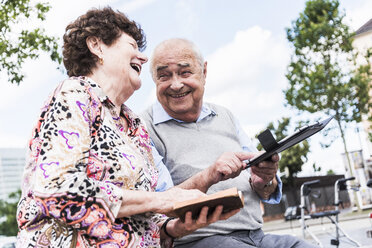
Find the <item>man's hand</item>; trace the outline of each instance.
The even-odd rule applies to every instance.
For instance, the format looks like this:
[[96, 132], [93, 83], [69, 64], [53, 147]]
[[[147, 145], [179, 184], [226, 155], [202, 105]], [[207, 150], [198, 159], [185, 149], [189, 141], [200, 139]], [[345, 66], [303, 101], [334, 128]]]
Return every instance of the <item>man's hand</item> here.
[[206, 192], [210, 186], [221, 181], [238, 176], [242, 170], [246, 168], [246, 163], [242, 161], [253, 158], [257, 153], [239, 152], [225, 152], [210, 166], [202, 171], [201, 171], [179, 185], [175, 186], [180, 188], [189, 189], [198, 189], [203, 192]]
[[240, 152], [225, 152], [215, 161], [213, 165], [212, 165], [206, 169], [205, 175], [208, 179], [210, 185], [226, 180], [230, 178], [234, 178], [240, 174], [242, 170], [246, 168], [246, 163], [242, 161], [253, 158], [255, 155], [254, 153]]
[[[272, 194], [276, 189], [277, 183], [276, 178], [276, 174], [278, 169], [279, 155], [275, 154], [271, 157], [271, 161], [266, 161], [262, 162], [255, 166], [251, 166], [251, 183], [254, 190], [264, 199], [268, 199], [271, 193]], [[273, 184], [268, 187], [264, 187], [272, 180], [273, 180]]]

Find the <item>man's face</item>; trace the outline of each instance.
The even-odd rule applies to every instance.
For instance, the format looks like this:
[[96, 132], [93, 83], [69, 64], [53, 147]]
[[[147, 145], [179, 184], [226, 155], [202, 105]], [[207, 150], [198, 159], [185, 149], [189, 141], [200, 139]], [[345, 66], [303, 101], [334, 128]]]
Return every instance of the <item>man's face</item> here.
[[188, 122], [196, 121], [199, 116], [201, 110], [206, 76], [206, 63], [202, 66], [197, 59], [193, 50], [186, 44], [173, 44], [157, 49], [154, 55], [152, 64], [153, 76], [153, 80], [155, 81], [157, 89], [157, 98], [167, 113], [174, 118]]

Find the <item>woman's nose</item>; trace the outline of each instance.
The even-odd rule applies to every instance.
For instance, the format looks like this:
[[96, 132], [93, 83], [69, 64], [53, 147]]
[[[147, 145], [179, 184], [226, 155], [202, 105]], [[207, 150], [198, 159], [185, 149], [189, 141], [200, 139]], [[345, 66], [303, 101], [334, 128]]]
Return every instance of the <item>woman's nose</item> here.
[[144, 54], [145, 53], [139, 52], [139, 54], [138, 58], [141, 62], [143, 64], [147, 62], [148, 61], [148, 57]]

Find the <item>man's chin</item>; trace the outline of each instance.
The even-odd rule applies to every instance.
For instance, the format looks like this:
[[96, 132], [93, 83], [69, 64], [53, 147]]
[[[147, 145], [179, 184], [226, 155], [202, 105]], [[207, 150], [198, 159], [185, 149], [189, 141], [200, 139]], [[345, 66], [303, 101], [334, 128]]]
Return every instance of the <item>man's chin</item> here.
[[[187, 113], [188, 111], [187, 109], [181, 108], [176, 108], [172, 106], [161, 104], [166, 112], [172, 117], [176, 118], [177, 120], [178, 118], [178, 117], [183, 115]], [[177, 119], [176, 117], [177, 115]]]
[[174, 113], [178, 114], [179, 115], [188, 113], [190, 110], [190, 108], [186, 106], [176, 106], [172, 105], [174, 106], [171, 105], [169, 109]]

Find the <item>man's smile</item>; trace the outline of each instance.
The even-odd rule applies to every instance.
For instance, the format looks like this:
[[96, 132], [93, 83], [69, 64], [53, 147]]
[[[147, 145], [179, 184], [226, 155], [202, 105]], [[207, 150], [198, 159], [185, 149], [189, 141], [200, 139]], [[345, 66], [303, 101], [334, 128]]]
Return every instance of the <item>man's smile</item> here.
[[180, 98], [185, 96], [189, 94], [190, 92], [191, 94], [191, 91], [187, 91], [187, 92], [176, 94], [169, 94], [170, 97], [175, 98]]

